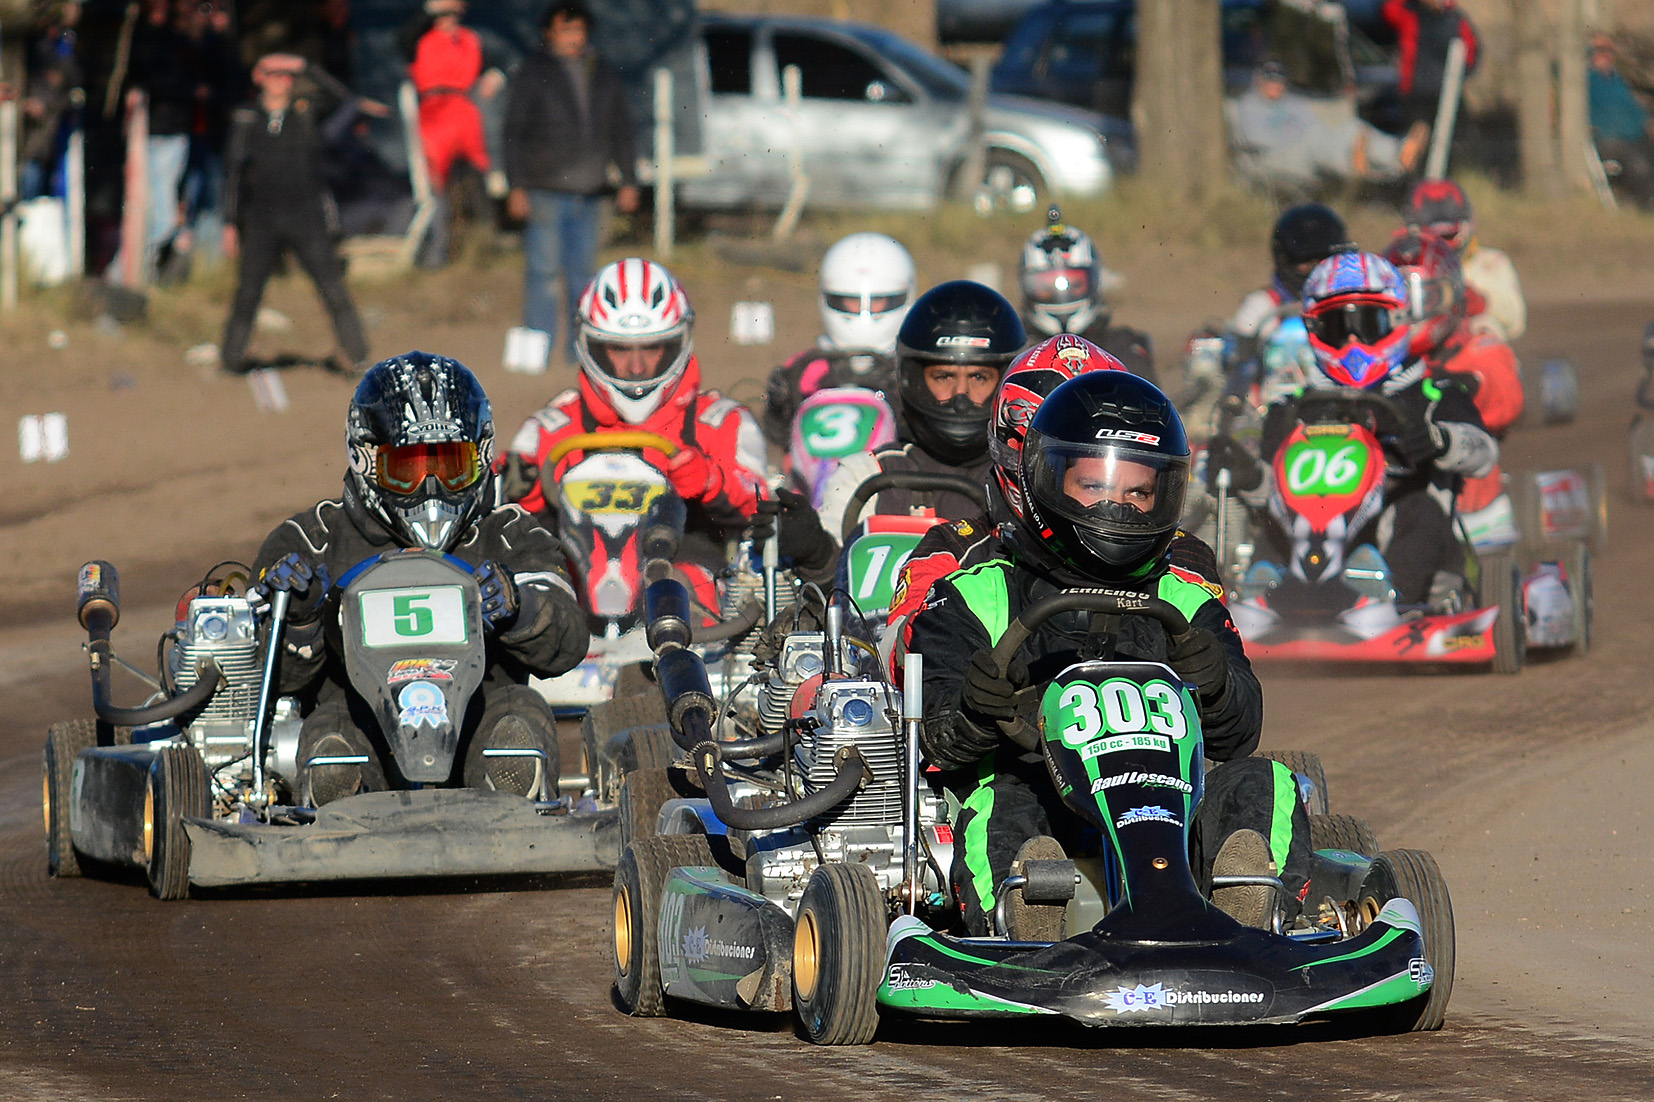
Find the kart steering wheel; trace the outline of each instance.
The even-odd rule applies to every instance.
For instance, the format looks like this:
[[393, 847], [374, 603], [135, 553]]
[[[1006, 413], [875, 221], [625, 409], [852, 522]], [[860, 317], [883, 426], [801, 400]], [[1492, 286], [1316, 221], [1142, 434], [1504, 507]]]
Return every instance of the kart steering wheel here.
[[630, 451], [651, 449], [659, 451], [669, 458], [680, 450], [680, 445], [655, 433], [639, 430], [621, 430], [619, 431], [579, 433], [560, 441], [550, 449], [542, 463], [543, 469], [550, 470], [564, 457], [574, 451]]
[[1349, 389], [1308, 389], [1292, 400], [1294, 414], [1300, 421], [1331, 420], [1351, 421], [1352, 415], [1366, 413], [1373, 417], [1375, 435], [1393, 436], [1410, 420], [1409, 415], [1393, 400], [1380, 392]]
[[904, 471], [878, 473], [861, 482], [851, 496], [843, 516], [840, 543], [844, 543], [860, 522], [861, 509], [879, 492], [886, 489], [904, 489], [912, 491], [939, 491], [952, 492], [968, 498], [986, 513], [987, 509], [986, 493], [983, 484], [961, 475]]

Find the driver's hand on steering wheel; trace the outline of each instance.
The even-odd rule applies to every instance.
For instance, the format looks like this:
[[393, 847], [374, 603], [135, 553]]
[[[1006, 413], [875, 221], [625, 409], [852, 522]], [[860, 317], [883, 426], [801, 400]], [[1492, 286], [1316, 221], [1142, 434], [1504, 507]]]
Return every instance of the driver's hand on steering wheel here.
[[1008, 670], [1001, 672], [991, 650], [986, 648], [973, 653], [968, 669], [961, 702], [963, 710], [974, 720], [984, 721], [979, 726], [1015, 719], [1018, 713], [1017, 693], [1030, 682], [1027, 664], [1020, 658], [1013, 659]]
[[645, 453], [650, 462], [657, 462], [665, 473], [675, 492], [687, 501], [699, 501], [710, 497], [722, 482], [721, 472], [712, 459], [699, 449], [685, 444], [669, 459], [658, 453]]

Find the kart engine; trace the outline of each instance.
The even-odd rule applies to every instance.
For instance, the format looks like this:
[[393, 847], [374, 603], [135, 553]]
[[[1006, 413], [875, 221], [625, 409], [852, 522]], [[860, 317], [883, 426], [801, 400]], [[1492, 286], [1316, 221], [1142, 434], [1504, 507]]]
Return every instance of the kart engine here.
[[[261, 658], [254, 615], [247, 599], [238, 597], [196, 597], [172, 632], [173, 644], [166, 663], [178, 690], [186, 690], [197, 682], [197, 663], [210, 658], [224, 674], [224, 682], [202, 711], [189, 722], [186, 734], [202, 755], [216, 794], [227, 793], [241, 776], [251, 777], [250, 751], [262, 677]], [[270, 742], [278, 760], [296, 755], [299, 719], [293, 699], [281, 698], [274, 707]], [[240, 765], [232, 776], [220, 776], [230, 765]], [[296, 771], [291, 765], [282, 772], [290, 776]]]

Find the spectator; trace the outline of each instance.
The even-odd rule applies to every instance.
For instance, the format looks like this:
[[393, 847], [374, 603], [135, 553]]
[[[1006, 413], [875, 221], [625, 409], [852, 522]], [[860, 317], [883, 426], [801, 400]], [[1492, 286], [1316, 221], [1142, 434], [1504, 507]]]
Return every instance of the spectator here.
[[[611, 174], [619, 179], [616, 208], [629, 213], [639, 206], [632, 127], [618, 73], [587, 46], [593, 16], [581, 0], [553, 0], [540, 21], [546, 48], [525, 58], [509, 90], [504, 122], [504, 155], [509, 183], [508, 214], [525, 224], [524, 325], [547, 333], [555, 345], [560, 321], [568, 322], [591, 275], [599, 242], [603, 195], [609, 190]], [[564, 338], [565, 363], [576, 363], [573, 326]], [[554, 286], [560, 273], [564, 280], [564, 305], [559, 309]]]
[[1588, 77], [1589, 118], [1596, 149], [1603, 162], [1616, 162], [1619, 167], [1619, 180], [1634, 202], [1645, 209], [1654, 208], [1654, 121], [1617, 69], [1615, 45], [1606, 34], [1592, 36]]
[[1456, 37], [1465, 43], [1465, 76], [1475, 68], [1479, 54], [1479, 39], [1471, 22], [1458, 8], [1456, 0], [1385, 0], [1381, 10], [1384, 18], [1396, 31], [1399, 40], [1398, 81], [1404, 119], [1410, 124], [1433, 125], [1445, 77], [1448, 47]]
[[230, 16], [219, 0], [177, 0], [187, 52], [177, 60], [193, 81], [194, 102], [188, 137], [187, 159], [181, 187], [181, 228], [174, 251], [186, 255], [198, 244], [215, 254], [222, 236], [224, 195], [224, 153], [230, 111], [245, 91], [246, 75], [230, 32]]
[[76, 0], [51, 5], [31, 50], [30, 79], [26, 96], [20, 105], [26, 123], [20, 198], [25, 199], [64, 194], [61, 166], [68, 134], [73, 125], [70, 115], [72, 90], [81, 86], [82, 74], [77, 52], [77, 31], [82, 7]]
[[466, 0], [426, 0], [422, 10], [402, 31], [402, 44], [409, 61], [409, 74], [420, 99], [419, 127], [432, 187], [440, 206], [433, 224], [433, 240], [421, 258], [434, 265], [446, 263], [451, 215], [447, 187], [457, 164], [463, 161], [485, 176], [491, 169], [481, 113], [472, 94], [491, 100], [504, 85], [503, 60], [485, 48], [480, 35], [460, 23], [467, 9]]
[[179, 194], [188, 156], [189, 136], [196, 105], [196, 88], [188, 67], [179, 62], [192, 49], [179, 19], [174, 19], [170, 0], [146, 0], [142, 21], [133, 38], [131, 56], [131, 81], [126, 102], [128, 113], [136, 109], [142, 96], [147, 99], [148, 136], [146, 146], [147, 200], [144, 246], [139, 280], [147, 283], [155, 278], [158, 256], [180, 227]]
[[1272, 60], [1259, 68], [1253, 88], [1232, 103], [1230, 113], [1233, 143], [1252, 157], [1254, 170], [1273, 186], [1300, 196], [1313, 195], [1330, 181], [1397, 178], [1413, 170], [1424, 150], [1427, 129], [1417, 124], [1401, 141], [1350, 115], [1337, 122], [1326, 116], [1308, 97], [1289, 91], [1282, 66]]
[[[286, 54], [269, 54], [260, 59], [252, 72], [258, 98], [234, 111], [227, 151], [225, 255], [239, 260], [238, 284], [222, 344], [222, 368], [233, 373], [246, 372], [245, 351], [265, 285], [284, 249], [290, 249], [318, 289], [348, 364], [361, 366], [369, 353], [360, 320], [344, 281], [344, 267], [333, 245], [337, 218], [323, 179], [323, 149], [314, 106], [309, 99], [294, 97], [294, 83], [307, 67], [303, 58]], [[311, 71], [325, 89], [337, 82], [315, 70]]]

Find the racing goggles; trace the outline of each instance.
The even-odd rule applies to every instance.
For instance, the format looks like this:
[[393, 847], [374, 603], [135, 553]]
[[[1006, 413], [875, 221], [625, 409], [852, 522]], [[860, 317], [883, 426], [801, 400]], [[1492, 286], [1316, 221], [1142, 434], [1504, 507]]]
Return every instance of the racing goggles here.
[[1086, 268], [1053, 268], [1026, 272], [1022, 280], [1024, 294], [1030, 301], [1045, 304], [1062, 304], [1089, 298], [1094, 291], [1092, 273]]
[[1323, 308], [1305, 315], [1305, 323], [1310, 332], [1330, 348], [1340, 348], [1352, 341], [1364, 345], [1376, 345], [1395, 329], [1394, 312], [1390, 306], [1367, 302], [1350, 302]]
[[483, 469], [477, 444], [470, 440], [382, 447], [378, 450], [375, 461], [375, 477], [379, 486], [395, 493], [408, 494], [418, 490], [428, 478], [435, 478], [444, 490], [456, 492], [466, 489], [481, 478]]
[[823, 292], [823, 300], [829, 309], [837, 313], [852, 315], [881, 315], [898, 309], [907, 302], [908, 296], [906, 290], [878, 295], [863, 293], [854, 294]]

